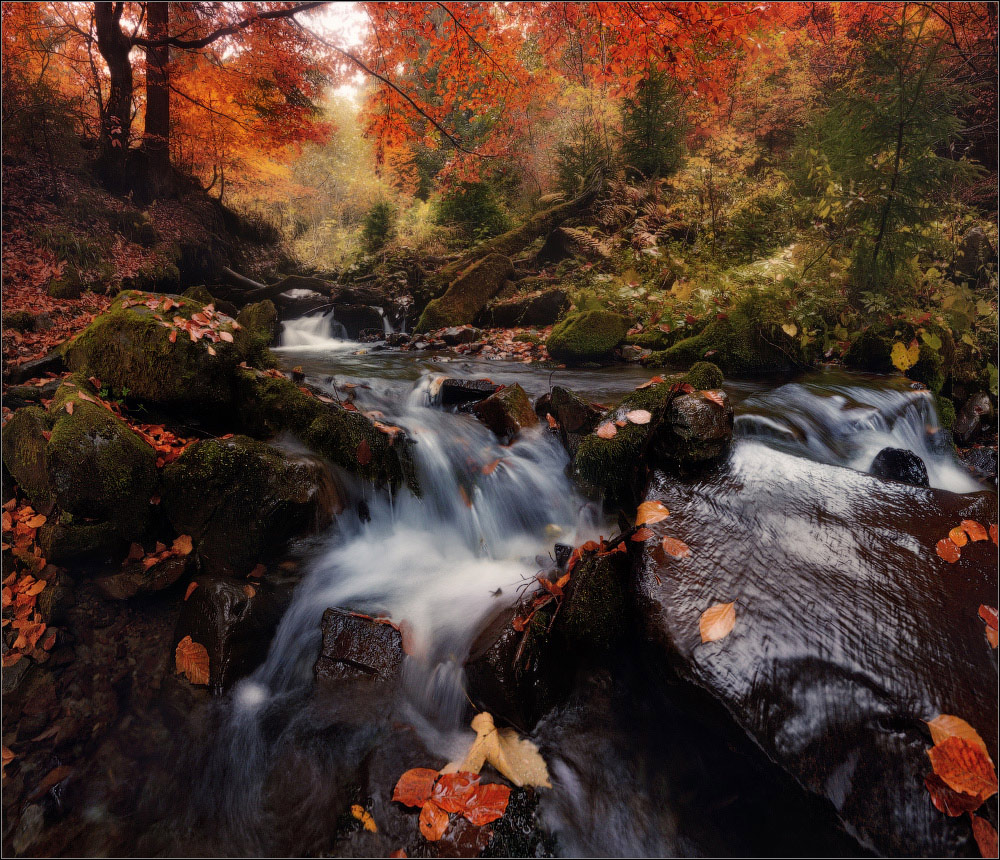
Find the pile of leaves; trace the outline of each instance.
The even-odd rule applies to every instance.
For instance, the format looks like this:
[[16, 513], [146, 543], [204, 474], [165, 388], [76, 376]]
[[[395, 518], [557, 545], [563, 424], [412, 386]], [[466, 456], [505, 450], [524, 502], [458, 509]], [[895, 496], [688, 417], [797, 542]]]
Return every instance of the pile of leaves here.
[[201, 311], [194, 312], [189, 319], [175, 314], [169, 321], [161, 315], [175, 309], [183, 308], [185, 302], [168, 297], [161, 298], [153, 297], [145, 299], [123, 299], [122, 308], [144, 306], [153, 311], [153, 318], [161, 325], [169, 330], [169, 342], [175, 343], [180, 332], [186, 332], [192, 342], [197, 342], [203, 339], [210, 342], [205, 344], [209, 354], [213, 356], [217, 353], [211, 344], [222, 342], [232, 343], [234, 339], [233, 331], [237, 331], [241, 328], [240, 324], [227, 315], [216, 311], [214, 304], [205, 305]]
[[939, 557], [950, 563], [956, 563], [961, 556], [961, 548], [970, 542], [985, 541], [989, 537], [996, 546], [998, 542], [998, 524], [991, 524], [988, 531], [982, 524], [971, 520], [963, 520], [959, 525], [949, 531], [948, 536], [938, 541], [936, 545], [936, 551]]

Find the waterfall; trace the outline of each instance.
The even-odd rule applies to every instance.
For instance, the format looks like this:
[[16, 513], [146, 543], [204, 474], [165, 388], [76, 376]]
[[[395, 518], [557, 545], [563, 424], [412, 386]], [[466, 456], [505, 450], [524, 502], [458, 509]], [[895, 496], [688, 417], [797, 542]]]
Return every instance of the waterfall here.
[[334, 309], [321, 313], [316, 313], [283, 322], [279, 339], [278, 349], [286, 351], [323, 350], [333, 351], [358, 347], [356, 342], [350, 340], [345, 327], [334, 318]]

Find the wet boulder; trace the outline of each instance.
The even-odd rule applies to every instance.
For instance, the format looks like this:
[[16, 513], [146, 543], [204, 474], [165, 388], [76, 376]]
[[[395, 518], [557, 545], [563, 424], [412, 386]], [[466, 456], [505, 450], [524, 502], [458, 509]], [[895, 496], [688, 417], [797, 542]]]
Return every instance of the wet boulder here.
[[[643, 497], [665, 501], [671, 516], [652, 527], [656, 534], [681, 539], [691, 550], [683, 559], [665, 553], [657, 540], [645, 541], [637, 569], [640, 622], [652, 647], [648, 670], [670, 683], [672, 667], [723, 705], [751, 739], [804, 788], [829, 802], [844, 826], [868, 851], [891, 856], [969, 856], [975, 849], [967, 818], [950, 818], [933, 807], [924, 784], [932, 740], [925, 722], [941, 714], [961, 715], [985, 738], [991, 757], [996, 761], [997, 685], [995, 658], [975, 609], [996, 599], [997, 549], [990, 541], [969, 542], [954, 566], [935, 553], [935, 544], [966, 517], [982, 523], [997, 521], [996, 494], [987, 492], [963, 495], [882, 481], [855, 470], [805, 460], [753, 442], [739, 444], [723, 466], [696, 482], [679, 481], [657, 471]], [[702, 642], [698, 621], [709, 606], [734, 602], [735, 626], [724, 639]]]
[[478, 325], [490, 328], [511, 328], [523, 326], [533, 326], [540, 327], [554, 324], [569, 305], [569, 297], [565, 290], [554, 288], [538, 290], [507, 297], [499, 297], [488, 305], [477, 315], [475, 320]]
[[546, 347], [552, 358], [568, 363], [592, 362], [607, 359], [615, 348], [623, 341], [629, 326], [628, 320], [624, 316], [605, 310], [587, 310], [571, 314], [554, 327], [546, 342]]
[[472, 403], [476, 403], [487, 398], [499, 390], [500, 386], [485, 379], [468, 379], [446, 378], [440, 384], [440, 400], [442, 407], [461, 406]]
[[535, 407], [537, 413], [542, 417], [552, 415], [557, 425], [556, 430], [571, 457], [576, 455], [581, 439], [594, 430], [602, 414], [601, 410], [570, 390], [562, 386], [553, 386], [551, 393], [540, 398]]
[[276, 308], [269, 299], [260, 302], [249, 304], [239, 311], [236, 320], [240, 327], [235, 333], [234, 342], [244, 361], [255, 367], [266, 367], [275, 366], [277, 362], [269, 350], [270, 345], [276, 343], [280, 326]]
[[491, 429], [498, 438], [509, 441], [525, 428], [534, 426], [539, 422], [527, 394], [521, 386], [515, 383], [501, 388], [487, 398], [476, 403], [471, 409], [472, 413], [484, 424]]
[[388, 621], [330, 607], [322, 616], [322, 642], [319, 655], [314, 666], [314, 673], [318, 682], [333, 683], [350, 680], [367, 680], [382, 683], [396, 680], [401, 669], [403, 657], [402, 638], [399, 629]]
[[992, 405], [988, 394], [984, 392], [979, 392], [970, 396], [963, 405], [956, 418], [953, 428], [953, 433], [957, 443], [963, 445], [969, 445], [975, 440], [982, 423], [982, 416], [992, 415]]
[[262, 442], [239, 436], [228, 439], [212, 439], [195, 443], [164, 469], [163, 507], [176, 533], [192, 535], [202, 570], [217, 574], [246, 575], [266, 555], [278, 552], [290, 538], [322, 528], [342, 508], [339, 495], [325, 467], [314, 459], [292, 456]]
[[695, 362], [680, 380], [698, 390], [715, 390], [723, 388], [724, 376], [721, 370], [716, 364], [706, 361]]
[[919, 487], [929, 487], [929, 478], [925, 463], [920, 457], [911, 451], [904, 449], [887, 447], [878, 452], [869, 469], [869, 473], [880, 478], [904, 483]]
[[960, 453], [959, 458], [976, 478], [983, 481], [990, 481], [996, 483], [998, 474], [998, 453], [996, 448], [982, 446], [970, 448]]
[[364, 304], [356, 304], [338, 303], [334, 305], [333, 314], [335, 321], [343, 326], [348, 338], [354, 340], [360, 339], [361, 333], [366, 330], [376, 329], [384, 332], [383, 318], [378, 308]]
[[439, 334], [440, 338], [449, 346], [455, 346], [463, 344], [471, 343], [479, 339], [480, 335], [479, 330], [469, 325], [463, 325], [461, 326], [454, 326], [443, 329]]
[[477, 312], [502, 289], [506, 281], [514, 273], [509, 257], [499, 253], [492, 253], [471, 265], [450, 284], [444, 294], [427, 304], [415, 328], [415, 332], [426, 332], [450, 326], [457, 326], [471, 323]]
[[139, 594], [160, 591], [172, 585], [184, 576], [188, 569], [190, 556], [177, 554], [159, 561], [148, 568], [143, 565], [141, 560], [127, 561], [120, 571], [110, 572], [95, 579], [95, 584], [106, 597], [115, 600], [127, 600]]
[[672, 400], [669, 415], [669, 433], [661, 434], [657, 447], [663, 459], [675, 462], [683, 470], [719, 459], [728, 451], [733, 436], [734, 414], [726, 393], [720, 390], [681, 395]]

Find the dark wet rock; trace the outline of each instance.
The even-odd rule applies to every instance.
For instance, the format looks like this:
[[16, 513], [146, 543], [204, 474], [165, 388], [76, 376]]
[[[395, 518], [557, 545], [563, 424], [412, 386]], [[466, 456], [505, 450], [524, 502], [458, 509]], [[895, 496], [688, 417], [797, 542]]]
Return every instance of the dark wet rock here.
[[[922, 346], [917, 366], [907, 371], [907, 376], [940, 391], [939, 378], [951, 369], [955, 357], [956, 345], [950, 329], [932, 322], [926, 323], [922, 326], [900, 322], [889, 325], [882, 322], [872, 322], [857, 335], [844, 355], [844, 363], [848, 368], [877, 373], [897, 373], [891, 359], [891, 352], [895, 343], [910, 344], [916, 337]], [[940, 349], [932, 349], [920, 338], [921, 334], [937, 337], [940, 342]]]
[[382, 315], [377, 308], [366, 304], [356, 304], [336, 303], [333, 308], [333, 317], [337, 323], [343, 326], [349, 339], [358, 340], [362, 331], [374, 329], [384, 330]]
[[467, 379], [447, 378], [441, 383], [440, 396], [442, 406], [459, 406], [472, 403], [476, 403], [487, 398], [499, 390], [500, 386], [484, 379]]
[[385, 336], [386, 344], [391, 347], [396, 347], [403, 346], [409, 343], [411, 339], [409, 335], [403, 332], [393, 332]]
[[287, 293], [277, 296], [274, 300], [280, 320], [285, 321], [299, 318], [321, 309], [328, 310], [331, 306], [330, 296], [311, 291], [307, 293], [292, 295]]
[[0, 438], [4, 466], [36, 507], [41, 509], [52, 503], [52, 497], [47, 458], [48, 444], [44, 434], [50, 433], [54, 418], [38, 406], [30, 406], [16, 411], [7, 423]]
[[139, 562], [128, 563], [124, 570], [95, 578], [95, 584], [106, 597], [115, 600], [125, 600], [142, 593], [158, 591], [166, 588], [178, 581], [187, 572], [190, 556], [175, 556], [160, 561], [147, 569]]
[[992, 415], [992, 406], [989, 396], [984, 392], [979, 392], [970, 396], [963, 405], [956, 418], [953, 429], [953, 433], [957, 443], [961, 445], [970, 445], [975, 439], [982, 423], [982, 416]]
[[481, 422], [491, 429], [497, 437], [503, 440], [510, 440], [525, 428], [534, 426], [539, 422], [527, 394], [521, 386], [515, 383], [501, 388], [487, 398], [476, 403], [471, 410]]
[[163, 471], [163, 507], [177, 533], [192, 535], [201, 567], [210, 573], [247, 574], [266, 554], [279, 552], [287, 540], [323, 527], [343, 505], [327, 470], [315, 459], [291, 456], [271, 446], [242, 436], [223, 440], [205, 440], [192, 445]]
[[[996, 522], [996, 495], [988, 492], [966, 495], [918, 488], [752, 446], [743, 446], [714, 474], [696, 482], [679, 482], [657, 472], [644, 497], [669, 500], [670, 518], [653, 528], [689, 544], [689, 558], [672, 559], [651, 541], [643, 545], [639, 576], [639, 601], [647, 636], [656, 648], [648, 666], [655, 675], [671, 663], [683, 677], [706, 689], [761, 748], [808, 790], [828, 800], [846, 827], [867, 849], [890, 856], [966, 856], [975, 849], [967, 822], [940, 814], [928, 800], [923, 778], [929, 771], [926, 750], [933, 744], [924, 722], [941, 713], [964, 715], [984, 738], [996, 761], [997, 686], [995, 660], [972, 611], [996, 596], [996, 547], [986, 541], [966, 545], [957, 570], [936, 556], [935, 542], [963, 519]], [[735, 601], [736, 628], [722, 641], [701, 643], [698, 618], [712, 604]]]
[[9, 386], [4, 393], [3, 405], [12, 411], [32, 405], [41, 405], [41, 401], [52, 399], [61, 383], [61, 379], [54, 379], [39, 385], [30, 385], [26, 384]]
[[330, 607], [322, 616], [322, 643], [319, 656], [314, 667], [314, 673], [318, 681], [329, 682], [364, 679], [379, 682], [393, 681], [398, 677], [403, 657], [402, 638], [398, 628], [386, 621]]
[[476, 324], [489, 328], [510, 328], [524, 326], [545, 326], [554, 324], [569, 305], [569, 297], [565, 290], [554, 288], [550, 288], [506, 297], [499, 297], [488, 305], [475, 318]]
[[471, 323], [477, 312], [494, 296], [501, 290], [513, 271], [509, 257], [498, 253], [492, 253], [473, 264], [450, 284], [444, 294], [430, 302], [425, 308], [415, 328], [416, 332], [426, 332], [446, 327]]
[[209, 288], [203, 285], [197, 285], [189, 288], [182, 293], [183, 298], [191, 298], [205, 305], [211, 304], [214, 305], [215, 309], [231, 317], [236, 318], [239, 312], [239, 308], [232, 302], [214, 297]]
[[554, 327], [546, 343], [547, 350], [554, 359], [570, 363], [580, 363], [600, 360], [608, 357], [611, 353], [623, 340], [628, 329], [628, 320], [619, 314], [603, 310], [586, 310], [569, 315], [564, 320]]
[[571, 457], [575, 455], [582, 438], [594, 430], [602, 414], [601, 410], [570, 390], [562, 386], [554, 386], [550, 394], [542, 396], [536, 404], [536, 412], [543, 418], [550, 413], [558, 424], [556, 431]]
[[472, 326], [466, 325], [454, 326], [445, 329], [440, 332], [440, 337], [447, 345], [452, 346], [471, 343], [477, 340], [480, 336], [480, 331]]
[[553, 627], [555, 634], [563, 639], [571, 653], [578, 654], [607, 651], [620, 640], [629, 622], [628, 598], [630, 577], [627, 552], [614, 552], [603, 556], [597, 553], [585, 554], [573, 569], [571, 579]]
[[205, 647], [209, 655], [210, 687], [226, 690], [236, 681], [250, 673], [265, 657], [271, 640], [283, 613], [291, 599], [291, 585], [256, 580], [239, 580], [231, 578], [198, 575], [197, 585], [183, 603], [175, 637], [176, 642], [186, 636]]
[[869, 469], [869, 473], [877, 477], [893, 481], [897, 481], [919, 487], [929, 487], [929, 480], [926, 466], [921, 458], [909, 450], [887, 447], [878, 452]]
[[675, 397], [671, 403], [669, 418], [669, 433], [662, 434], [657, 443], [658, 452], [666, 459], [676, 462], [680, 468], [687, 469], [715, 460], [725, 455], [732, 441], [734, 420], [733, 409], [724, 391], [714, 391], [714, 395], [723, 402], [719, 403], [706, 397], [703, 392]]
[[960, 453], [959, 457], [973, 475], [980, 480], [996, 482], [998, 474], [998, 454], [996, 448], [983, 446], [971, 448]]
[[48, 373], [60, 374], [66, 370], [66, 363], [61, 349], [56, 349], [39, 358], [20, 363], [12, 366], [8, 365], [4, 367], [4, 381], [10, 384], [19, 384], [31, 379], [43, 377]]

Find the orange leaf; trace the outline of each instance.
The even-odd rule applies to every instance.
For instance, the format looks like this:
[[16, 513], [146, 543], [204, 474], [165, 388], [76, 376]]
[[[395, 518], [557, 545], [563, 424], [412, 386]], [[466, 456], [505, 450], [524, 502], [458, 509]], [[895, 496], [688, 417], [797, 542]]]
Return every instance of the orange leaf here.
[[168, 339], [170, 343], [176, 343], [177, 337], [177, 331], [178, 330], [174, 329], [169, 332]]
[[27, 520], [25, 524], [29, 528], [38, 528], [45, 524], [47, 517], [43, 515], [39, 514]]
[[958, 717], [946, 714], [942, 714], [927, 722], [934, 744], [938, 744], [950, 737], [959, 737], [979, 747], [986, 753], [987, 748], [985, 743], [981, 737], [969, 723]]
[[613, 422], [609, 421], [606, 421], [599, 426], [596, 431], [597, 436], [603, 439], [610, 439], [617, 435], [617, 429]]
[[548, 425], [551, 429], [555, 429], [559, 427], [558, 423], [551, 413], [547, 413], [546, 417]]
[[373, 817], [370, 812], [366, 811], [360, 804], [353, 804], [350, 809], [352, 817], [361, 822], [365, 831], [377, 833], [378, 830]]
[[197, 588], [199, 584], [195, 581], [192, 581], [187, 587], [184, 596], [183, 600], [186, 601]]
[[659, 500], [651, 500], [641, 503], [638, 507], [635, 525], [639, 526], [651, 524], [664, 520], [669, 516], [669, 511]]
[[73, 414], [74, 406], [74, 401], [67, 401], [64, 408], [67, 413], [71, 415]]
[[634, 424], [641, 425], [647, 424], [651, 421], [652, 415], [648, 410], [640, 409], [636, 409], [626, 413], [625, 418], [630, 422]]
[[510, 787], [494, 783], [476, 786], [474, 797], [462, 814], [473, 825], [479, 827], [498, 819], [503, 816], [507, 808], [511, 791]]
[[256, 589], [249, 584], [245, 584], [243, 587], [244, 592], [248, 598], [253, 598], [256, 594]]
[[948, 537], [956, 546], [960, 547], [965, 546], [968, 540], [965, 530], [961, 526], [957, 526], [950, 531]]
[[648, 380], [648, 381], [637, 386], [635, 390], [639, 390], [644, 389], [663, 382], [664, 381], [662, 376], [657, 375]]
[[449, 815], [432, 801], [427, 801], [421, 809], [419, 820], [419, 828], [422, 835], [429, 841], [439, 841], [449, 825]]
[[400, 777], [394, 789], [392, 799], [407, 806], [416, 807], [422, 806], [430, 799], [432, 790], [438, 775], [438, 771], [427, 768], [415, 768], [407, 771]]
[[442, 774], [433, 788], [431, 798], [436, 805], [446, 812], [451, 813], [463, 813], [473, 800], [479, 781], [479, 774], [460, 772]]
[[632, 541], [641, 542], [648, 540], [654, 536], [654, 532], [648, 528], [643, 527], [636, 530], [633, 534], [631, 538]]
[[989, 528], [989, 534], [992, 541], [995, 545], [998, 545], [998, 524], [991, 524]]
[[977, 845], [983, 858], [996, 858], [1000, 849], [998, 842], [998, 833], [990, 823], [984, 818], [970, 813], [972, 828]]
[[956, 817], [979, 808], [981, 801], [976, 797], [954, 791], [936, 774], [926, 775], [924, 782], [933, 804], [941, 812], [951, 817]]
[[669, 537], [664, 537], [661, 544], [664, 551], [676, 558], [683, 558], [690, 556], [690, 548], [681, 540]]
[[991, 760], [983, 748], [961, 737], [951, 736], [927, 751], [934, 771], [949, 787], [958, 792], [973, 795], [984, 801], [996, 793], [998, 787], [995, 769]]
[[734, 627], [736, 618], [735, 613], [735, 602], [712, 605], [702, 613], [699, 622], [700, 635], [703, 643], [720, 640], [728, 635]]
[[719, 391], [710, 390], [708, 391], [703, 391], [702, 393], [705, 399], [709, 400], [719, 406], [724, 408], [725, 404], [724, 394]]
[[191, 553], [193, 547], [191, 535], [180, 535], [172, 542], [172, 551], [181, 556], [185, 556]]
[[362, 439], [357, 448], [356, 454], [358, 463], [363, 466], [364, 466], [370, 463], [372, 458], [372, 453], [367, 439]]
[[227, 331], [220, 331], [219, 333], [220, 339], [228, 343], [232, 343], [234, 339], [233, 335]]
[[183, 673], [192, 684], [207, 685], [209, 681], [209, 655], [206, 648], [202, 645], [193, 641], [190, 636], [185, 636], [177, 645], [175, 653], [176, 673]]
[[502, 461], [502, 458], [498, 458], [483, 466], [481, 471], [483, 475], [489, 475], [493, 473], [497, 467]]
[[248, 577], [255, 578], [261, 578], [266, 572], [266, 566], [262, 563], [258, 563], [248, 575]]
[[944, 560], [950, 563], [955, 563], [960, 559], [961, 552], [958, 546], [950, 539], [946, 538], [937, 542], [936, 549], [937, 554]]
[[971, 541], [975, 542], [988, 539], [988, 534], [986, 528], [976, 521], [968, 520], [964, 520], [960, 523], [960, 527], [966, 531]]
[[43, 591], [47, 584], [44, 580], [39, 580], [32, 585], [26, 592], [29, 595], [33, 596], [37, 595]]

